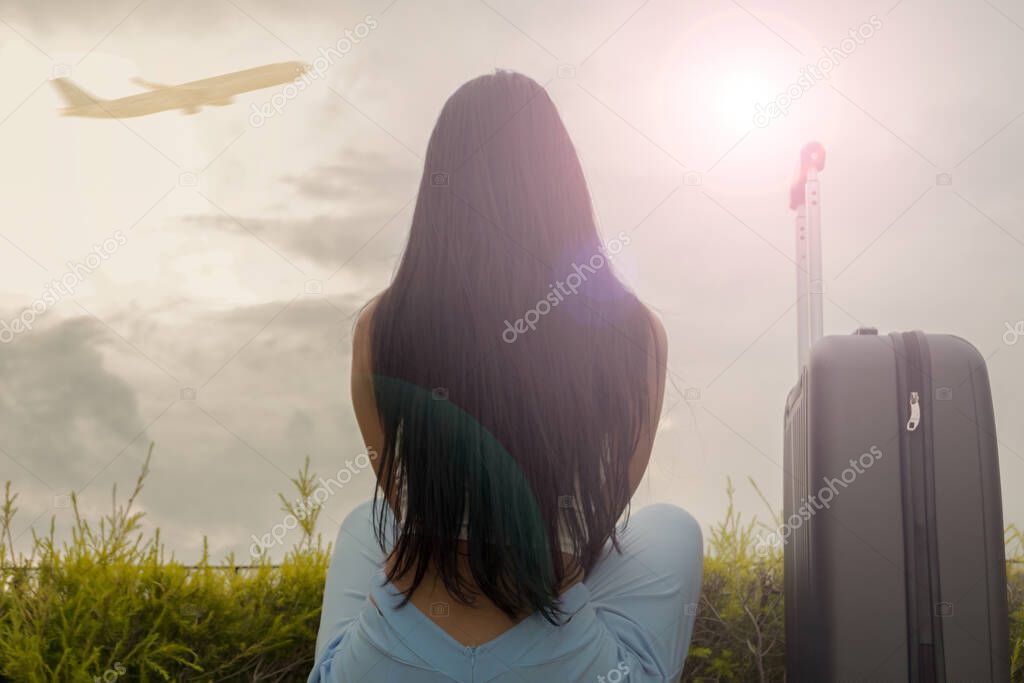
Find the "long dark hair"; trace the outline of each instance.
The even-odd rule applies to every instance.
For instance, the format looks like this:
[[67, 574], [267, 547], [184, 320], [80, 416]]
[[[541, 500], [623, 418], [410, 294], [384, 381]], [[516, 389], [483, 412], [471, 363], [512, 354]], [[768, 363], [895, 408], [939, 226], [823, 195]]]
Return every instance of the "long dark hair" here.
[[[575, 149], [548, 93], [529, 77], [501, 70], [464, 83], [446, 102], [431, 136], [408, 242], [391, 285], [378, 297], [372, 319], [371, 348], [375, 398], [385, 437], [377, 466], [381, 490], [402, 507], [394, 522], [395, 545], [388, 580], [412, 575], [407, 600], [432, 566], [455, 599], [471, 603], [479, 590], [510, 617], [538, 611], [551, 621], [559, 615], [558, 588], [578, 571], [589, 572], [610, 538], [617, 549], [615, 526], [630, 502], [628, 465], [651, 418], [650, 363], [656, 353], [650, 311], [615, 277], [610, 260], [630, 239], [625, 231], [605, 244], [598, 237], [591, 200]], [[384, 505], [374, 523], [382, 548], [386, 537]], [[559, 537], [570, 539], [572, 561], [562, 556]], [[460, 553], [460, 534], [465, 522], [467, 551]], [[473, 582], [463, 575], [467, 563]]]

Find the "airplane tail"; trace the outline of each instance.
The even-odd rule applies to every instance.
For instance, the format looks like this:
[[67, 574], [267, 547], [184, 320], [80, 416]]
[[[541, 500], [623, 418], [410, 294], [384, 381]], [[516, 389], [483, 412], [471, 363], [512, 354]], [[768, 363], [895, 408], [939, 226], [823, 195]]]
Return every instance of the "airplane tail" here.
[[61, 97], [67, 106], [71, 107], [94, 104], [103, 100], [92, 95], [75, 84], [69, 78], [61, 77], [51, 81]]

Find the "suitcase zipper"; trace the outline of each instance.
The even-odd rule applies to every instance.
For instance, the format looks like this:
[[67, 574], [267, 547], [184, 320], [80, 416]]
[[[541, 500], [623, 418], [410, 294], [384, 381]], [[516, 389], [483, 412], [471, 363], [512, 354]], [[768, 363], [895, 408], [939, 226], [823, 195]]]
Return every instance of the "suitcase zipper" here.
[[907, 431], [912, 432], [916, 430], [919, 426], [921, 417], [920, 404], [920, 396], [918, 391], [910, 391], [909, 408], [909, 418], [906, 427]]
[[909, 399], [902, 409], [906, 411], [906, 431], [901, 441], [905, 527], [905, 539], [910, 657], [910, 682], [915, 683], [938, 683], [946, 681], [942, 626], [934, 611], [940, 596], [936, 542], [933, 459], [931, 424], [922, 429], [922, 423], [930, 417], [930, 406], [921, 399], [930, 395], [930, 378], [924, 368], [931, 367], [927, 341], [922, 333], [909, 332], [901, 334], [895, 333], [900, 394]]

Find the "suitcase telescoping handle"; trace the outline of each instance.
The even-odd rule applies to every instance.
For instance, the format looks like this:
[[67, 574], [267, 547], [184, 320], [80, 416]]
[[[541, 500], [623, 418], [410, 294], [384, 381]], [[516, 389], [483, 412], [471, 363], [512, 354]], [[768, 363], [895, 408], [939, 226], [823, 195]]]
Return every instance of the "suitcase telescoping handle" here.
[[820, 142], [810, 142], [803, 148], [796, 178], [790, 190], [790, 209], [796, 211], [795, 226], [798, 326], [798, 368], [801, 372], [808, 361], [811, 346], [819, 340], [823, 333], [823, 290], [821, 254], [821, 212], [818, 173], [823, 170], [825, 163], [825, 151]]

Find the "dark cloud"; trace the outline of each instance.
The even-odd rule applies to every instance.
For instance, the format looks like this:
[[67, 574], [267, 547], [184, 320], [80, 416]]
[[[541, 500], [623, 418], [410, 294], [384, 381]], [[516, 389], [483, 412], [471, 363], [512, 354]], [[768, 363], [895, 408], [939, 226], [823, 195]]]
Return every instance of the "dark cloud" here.
[[28, 467], [32, 473], [54, 488], [80, 485], [135, 439], [133, 446], [144, 449], [145, 435], [136, 440], [145, 427], [134, 388], [107, 368], [102, 349], [113, 342], [110, 334], [100, 323], [90, 318], [78, 317], [26, 332], [4, 346], [0, 358], [0, 442], [7, 453]]
[[[198, 551], [203, 533], [211, 535], [214, 556], [231, 549], [246, 557], [249, 533], [261, 534], [281, 519], [277, 491], [293, 496], [288, 478], [294, 476], [308, 454], [314, 471], [326, 476], [360, 451], [362, 444], [348, 401], [348, 375], [352, 315], [364, 302], [361, 296], [309, 297], [238, 307], [222, 313], [200, 312], [183, 324], [163, 327], [160, 335], [175, 339], [189, 338], [190, 330], [204, 329], [202, 337], [189, 340], [195, 362], [203, 368], [195, 401], [182, 401], [152, 428], [157, 443], [152, 478], [143, 497], [150, 523], [167, 529], [169, 542], [186, 557]], [[368, 475], [330, 501], [330, 515], [340, 521], [342, 509], [367, 496], [373, 489]], [[181, 506], [182, 490], [188, 490], [191, 505]], [[325, 518], [325, 529], [335, 522]]]
[[[149, 477], [140, 500], [149, 526], [164, 528], [169, 545], [188, 560], [197, 557], [207, 534], [215, 558], [230, 550], [246, 557], [249, 533], [262, 534], [281, 519], [276, 492], [292, 495], [290, 481], [308, 454], [314, 471], [327, 476], [360, 451], [362, 443], [348, 404], [348, 373], [353, 315], [366, 300], [359, 294], [310, 296], [237, 307], [223, 312], [178, 310], [176, 316], [156, 316], [152, 311], [131, 309], [131, 319], [149, 319], [145, 333], [168, 344], [144, 349], [181, 373], [183, 381], [198, 389], [194, 398], [179, 398], [179, 391], [162, 373], [144, 371], [146, 360], [98, 321], [79, 317], [35, 328], [0, 349], [0, 480], [12, 479], [23, 510], [23, 526], [41, 511], [58, 516], [58, 540], [66, 532], [67, 512], [53, 507], [53, 496], [74, 489], [80, 491], [80, 503], [93, 514], [107, 505], [113, 484], [123, 493], [135, 480], [150, 440], [156, 443]], [[340, 520], [344, 510], [373, 491], [369, 473], [330, 501], [325, 529]], [[107, 314], [132, 341], [140, 341], [134, 327], [124, 325], [128, 312]], [[182, 492], [187, 492], [189, 505], [182, 505]]]
[[286, 176], [284, 180], [306, 201], [312, 200], [333, 205], [332, 211], [305, 218], [280, 217], [230, 216], [219, 212], [188, 217], [191, 223], [238, 233], [248, 232], [289, 256], [298, 255], [331, 269], [344, 265], [354, 272], [365, 266], [378, 269], [380, 258], [393, 258], [404, 242], [407, 219], [402, 217], [403, 207], [410, 210], [416, 191], [419, 169], [410, 163], [397, 162], [383, 155], [347, 150], [340, 160], [316, 167], [306, 174]]

